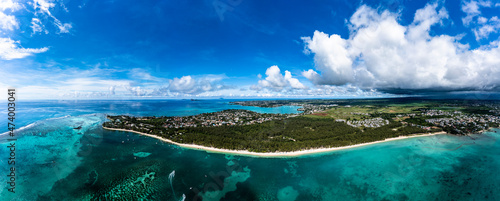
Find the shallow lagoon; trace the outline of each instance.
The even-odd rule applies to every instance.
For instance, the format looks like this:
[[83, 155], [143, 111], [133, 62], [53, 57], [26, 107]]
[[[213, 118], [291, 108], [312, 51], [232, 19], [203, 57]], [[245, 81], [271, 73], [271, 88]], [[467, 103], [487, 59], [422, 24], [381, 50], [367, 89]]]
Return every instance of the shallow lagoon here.
[[[209, 200], [222, 198], [222, 200], [444, 200], [500, 200], [500, 175], [496, 172], [500, 167], [500, 137], [498, 133], [490, 132], [470, 137], [445, 135], [405, 139], [350, 149], [295, 158], [278, 158], [270, 159], [218, 154], [186, 149], [151, 138], [131, 133], [104, 130], [99, 126], [105, 117], [94, 110], [97, 114], [78, 115], [38, 121], [35, 125], [21, 131], [22, 137], [18, 138], [17, 192], [14, 196], [4, 189], [0, 190], [3, 199], [30, 200], [36, 197], [40, 200], [88, 200], [98, 198], [118, 199], [179, 200], [185, 195], [185, 200]], [[0, 155], [8, 155], [5, 141], [0, 141]], [[0, 172], [7, 172], [6, 160], [1, 159]], [[72, 129], [76, 125], [83, 125], [81, 130]], [[0, 182], [4, 184], [7, 177], [0, 177]], [[141, 114], [148, 114], [144, 109]]]

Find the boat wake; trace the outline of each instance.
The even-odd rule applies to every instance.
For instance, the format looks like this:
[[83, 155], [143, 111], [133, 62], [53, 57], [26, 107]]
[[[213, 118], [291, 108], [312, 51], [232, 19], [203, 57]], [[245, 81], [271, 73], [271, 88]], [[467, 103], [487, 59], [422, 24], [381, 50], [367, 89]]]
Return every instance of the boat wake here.
[[[169, 180], [173, 195], [174, 195], [174, 199], [176, 199], [177, 195], [176, 197], [173, 187], [173, 180], [175, 176], [175, 170], [173, 170], [169, 175]], [[180, 199], [178, 200], [183, 201], [184, 201], [186, 197], [184, 193]]]

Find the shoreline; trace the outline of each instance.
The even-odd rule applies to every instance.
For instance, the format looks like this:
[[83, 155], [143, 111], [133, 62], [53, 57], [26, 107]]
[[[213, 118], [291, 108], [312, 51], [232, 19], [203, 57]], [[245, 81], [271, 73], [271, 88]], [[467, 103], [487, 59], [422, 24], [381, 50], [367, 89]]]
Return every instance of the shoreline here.
[[184, 144], [180, 143], [164, 138], [155, 135], [144, 133], [138, 131], [122, 129], [114, 128], [110, 128], [102, 126], [102, 128], [108, 130], [130, 132], [150, 137], [155, 138], [168, 143], [176, 145], [181, 147], [195, 150], [204, 151], [210, 153], [217, 153], [230, 154], [254, 157], [273, 158], [295, 157], [323, 153], [324, 153], [342, 150], [360, 147], [370, 145], [386, 142], [411, 138], [431, 136], [445, 134], [447, 133], [444, 131], [431, 133], [417, 134], [413, 134], [405, 136], [401, 136], [382, 140], [364, 143], [346, 146], [339, 147], [325, 148], [319, 148], [304, 150], [289, 152], [270, 152], [266, 153], [252, 152], [245, 150], [233, 150], [210, 147], [192, 144]]

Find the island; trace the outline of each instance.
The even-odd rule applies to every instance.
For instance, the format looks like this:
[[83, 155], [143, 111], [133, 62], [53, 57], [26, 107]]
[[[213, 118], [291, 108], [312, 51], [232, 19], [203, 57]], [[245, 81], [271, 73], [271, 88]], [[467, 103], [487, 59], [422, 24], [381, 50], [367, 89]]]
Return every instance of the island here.
[[405, 138], [449, 133], [447, 134], [462, 135], [477, 134], [492, 127], [498, 127], [500, 120], [500, 104], [488, 101], [434, 100], [411, 98], [398, 98], [400, 99], [342, 100], [321, 100], [317, 99], [303, 100], [281, 100], [239, 101], [229, 103], [238, 105], [264, 107], [276, 107], [289, 105], [300, 106], [301, 113], [295, 114], [276, 114], [258, 113], [246, 110], [232, 109], [190, 116], [137, 117], [124, 115], [107, 115], [109, 121], [103, 122], [103, 128], [111, 130], [117, 130], [134, 132], [153, 137], [182, 146], [191, 148], [217, 152], [236, 153], [251, 155], [297, 155], [352, 147]]

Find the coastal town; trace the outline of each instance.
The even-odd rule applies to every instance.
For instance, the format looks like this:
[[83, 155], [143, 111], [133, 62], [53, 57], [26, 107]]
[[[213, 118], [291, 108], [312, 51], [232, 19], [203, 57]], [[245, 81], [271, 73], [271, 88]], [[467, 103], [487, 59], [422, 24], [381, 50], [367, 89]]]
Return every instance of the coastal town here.
[[359, 120], [347, 121], [347, 123], [345, 120], [341, 119], [335, 120], [338, 122], [346, 122], [346, 124], [353, 127], [370, 127], [375, 128], [383, 126], [389, 124], [389, 120], [386, 120], [379, 117], [376, 117], [378, 118]]
[[[500, 119], [497, 115], [477, 114], [464, 114], [458, 111], [456, 111], [451, 114], [445, 114], [446, 117], [425, 119], [426, 122], [442, 128], [447, 132], [453, 134], [463, 134], [476, 133], [480, 131], [488, 129], [490, 127], [497, 127], [500, 123]], [[428, 116], [440, 115], [439, 113], [444, 113], [441, 111], [432, 111], [429, 113], [424, 114]]]
[[[270, 121], [275, 121], [302, 116], [308, 116], [313, 115], [324, 116], [326, 111], [339, 108], [356, 110], [356, 108], [370, 107], [372, 106], [358, 106], [331, 104], [315, 104], [303, 103], [280, 101], [239, 101], [230, 103], [246, 106], [268, 107], [293, 106], [299, 106], [300, 113], [292, 114], [281, 114], [259, 113], [246, 110], [236, 109], [232, 109], [190, 116], [168, 117], [135, 117], [123, 115], [115, 116], [108, 116], [109, 121], [103, 125], [110, 128], [119, 128], [133, 130], [148, 133], [153, 133], [158, 132], [162, 134], [165, 132], [170, 133], [170, 131], [177, 133], [179, 129], [191, 127], [241, 126], [258, 124]], [[429, 131], [434, 131], [443, 130], [451, 134], [466, 134], [475, 133], [493, 127], [497, 127], [500, 123], [500, 119], [498, 115], [499, 110], [497, 105], [488, 105], [488, 114], [484, 114], [466, 113], [459, 110], [448, 110], [428, 109], [422, 108], [410, 113], [398, 113], [383, 117], [374, 117], [375, 113], [363, 112], [350, 112], [351, 117], [360, 116], [363, 118], [350, 118], [346, 119], [334, 118], [334, 122], [340, 122], [356, 128], [378, 128], [390, 124], [390, 122], [400, 122], [403, 126], [410, 126], [419, 128]]]
[[311, 105], [303, 104], [294, 106], [302, 106], [297, 110], [301, 113], [291, 114], [283, 114], [259, 113], [247, 110], [229, 109], [218, 112], [206, 113], [190, 116], [168, 117], [141, 117], [139, 118], [125, 115], [113, 116], [108, 116], [110, 122], [106, 122], [104, 125], [110, 128], [122, 128], [145, 132], [148, 133], [152, 133], [156, 123], [161, 119], [162, 127], [168, 130], [190, 127], [213, 127], [224, 126], [249, 125], [261, 123], [269, 121], [278, 120], [300, 116], [322, 111], [333, 106], [327, 105]]

